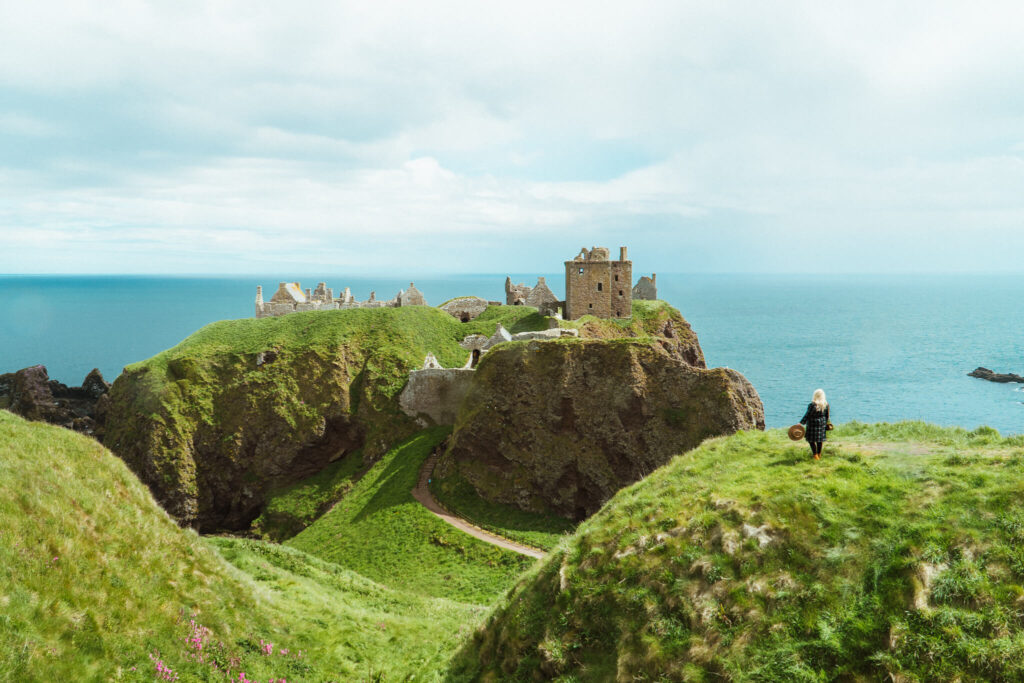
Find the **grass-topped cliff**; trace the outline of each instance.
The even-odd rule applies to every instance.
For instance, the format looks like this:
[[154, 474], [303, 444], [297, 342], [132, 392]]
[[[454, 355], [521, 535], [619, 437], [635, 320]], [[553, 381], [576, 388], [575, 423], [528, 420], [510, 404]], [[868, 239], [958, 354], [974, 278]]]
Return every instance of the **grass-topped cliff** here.
[[[480, 607], [384, 587], [346, 569], [291, 548], [235, 539], [203, 539], [175, 524], [121, 461], [90, 439], [56, 427], [24, 421], [0, 409], [0, 682], [67, 681], [183, 681], [248, 680], [329, 681], [439, 680], [454, 649], [483, 614]], [[158, 666], [171, 672], [162, 678]]]
[[942, 429], [914, 422], [892, 425], [845, 425], [836, 430], [820, 462], [811, 461], [804, 444], [789, 442], [782, 431], [748, 432], [709, 441], [622, 491], [519, 584], [460, 655], [449, 680], [533, 680], [826, 681], [835, 680], [952, 681], [1024, 681], [1024, 437], [1002, 438], [992, 430]]
[[245, 528], [259, 514], [268, 493], [320, 472], [331, 462], [360, 449], [366, 462], [373, 462], [391, 446], [420, 428], [398, 408], [397, 397], [410, 373], [432, 351], [445, 367], [461, 366], [469, 354], [457, 344], [469, 333], [492, 334], [499, 322], [512, 331], [543, 329], [547, 322], [532, 309], [520, 307], [492, 307], [476, 320], [465, 324], [429, 306], [297, 313], [281, 317], [222, 321], [204, 327], [173, 348], [127, 368], [112, 386], [105, 441], [152, 488], [161, 504], [182, 523], [206, 530]]
[[436, 472], [441, 496], [455, 495], [468, 484], [485, 501], [509, 505], [527, 512], [556, 514], [578, 522], [598, 510], [615, 492], [659, 467], [675, 455], [698, 445], [706, 438], [764, 426], [763, 406], [755, 390], [739, 372], [722, 368], [708, 369], [688, 363], [673, 345], [675, 338], [653, 336], [604, 339], [580, 338], [510, 342], [494, 348], [481, 360], [456, 419], [451, 443]]

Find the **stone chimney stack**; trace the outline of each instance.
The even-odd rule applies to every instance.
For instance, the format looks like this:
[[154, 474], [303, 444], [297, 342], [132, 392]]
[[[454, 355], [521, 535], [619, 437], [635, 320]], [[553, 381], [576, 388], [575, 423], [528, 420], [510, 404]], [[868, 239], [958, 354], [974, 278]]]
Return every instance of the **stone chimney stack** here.
[[311, 291], [310, 287], [305, 289], [305, 294], [307, 301], [311, 300]]
[[656, 273], [652, 273], [652, 284], [655, 284], [656, 286]]
[[262, 286], [258, 285], [257, 287], [256, 304], [261, 306], [264, 302], [262, 292]]
[[628, 260], [627, 251], [627, 247], [625, 246], [621, 246], [620, 249], [620, 261], [624, 261]]

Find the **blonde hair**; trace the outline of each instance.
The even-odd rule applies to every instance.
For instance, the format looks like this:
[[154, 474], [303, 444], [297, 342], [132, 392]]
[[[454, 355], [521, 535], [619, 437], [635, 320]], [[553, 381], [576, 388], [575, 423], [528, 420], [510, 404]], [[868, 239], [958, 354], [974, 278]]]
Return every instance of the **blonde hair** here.
[[813, 394], [812, 401], [818, 412], [823, 412], [829, 406], [823, 389], [817, 389]]

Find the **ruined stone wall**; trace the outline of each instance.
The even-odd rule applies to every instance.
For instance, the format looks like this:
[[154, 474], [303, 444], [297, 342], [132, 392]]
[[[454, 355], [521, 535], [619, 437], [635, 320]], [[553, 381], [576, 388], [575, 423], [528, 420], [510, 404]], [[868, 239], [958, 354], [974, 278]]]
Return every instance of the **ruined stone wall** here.
[[488, 303], [486, 300], [479, 297], [462, 297], [451, 300], [440, 307], [440, 308], [462, 322], [467, 322], [474, 319], [486, 310]]
[[630, 261], [612, 261], [611, 266], [611, 287], [609, 292], [611, 317], [618, 318], [626, 318], [632, 316], [632, 265]]
[[639, 278], [636, 285], [633, 287], [632, 294], [634, 300], [657, 300], [656, 273], [649, 278], [645, 276]]
[[410, 373], [408, 382], [399, 397], [399, 405], [406, 414], [417, 419], [426, 424], [453, 425], [463, 399], [469, 390], [475, 372], [472, 368], [450, 369], [418, 369]]

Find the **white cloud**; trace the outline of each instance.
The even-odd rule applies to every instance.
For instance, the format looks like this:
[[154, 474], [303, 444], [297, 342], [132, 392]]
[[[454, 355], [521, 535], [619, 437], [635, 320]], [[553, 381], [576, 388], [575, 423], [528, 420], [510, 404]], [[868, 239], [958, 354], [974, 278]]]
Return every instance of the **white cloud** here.
[[[0, 270], [43, 269], [56, 260], [74, 270], [75, 253], [83, 254], [83, 269], [118, 270], [130, 250], [134, 269], [244, 271], [277, 259], [316, 265], [344, 257], [367, 269], [390, 270], [428, 263], [440, 269], [474, 270], [473, 261], [452, 264], [422, 255], [457, 246], [502, 253], [509, 268], [537, 269], [537, 240], [576, 245], [630, 230], [637, 243], [653, 245], [646, 257], [657, 269], [799, 269], [775, 255], [824, 227], [840, 270], [874, 270], [873, 254], [896, 244], [914, 269], [964, 267], [963, 251], [973, 238], [1003, 252], [1024, 247], [1023, 84], [1024, 7], [1010, 3], [669, 3], [374, 3], [296, 2], [286, 7], [237, 2], [7, 3], [0, 14]], [[950, 251], [915, 255], [911, 246], [942, 229]], [[359, 259], [338, 245], [358, 245]], [[189, 258], [199, 243], [204, 259]]]

